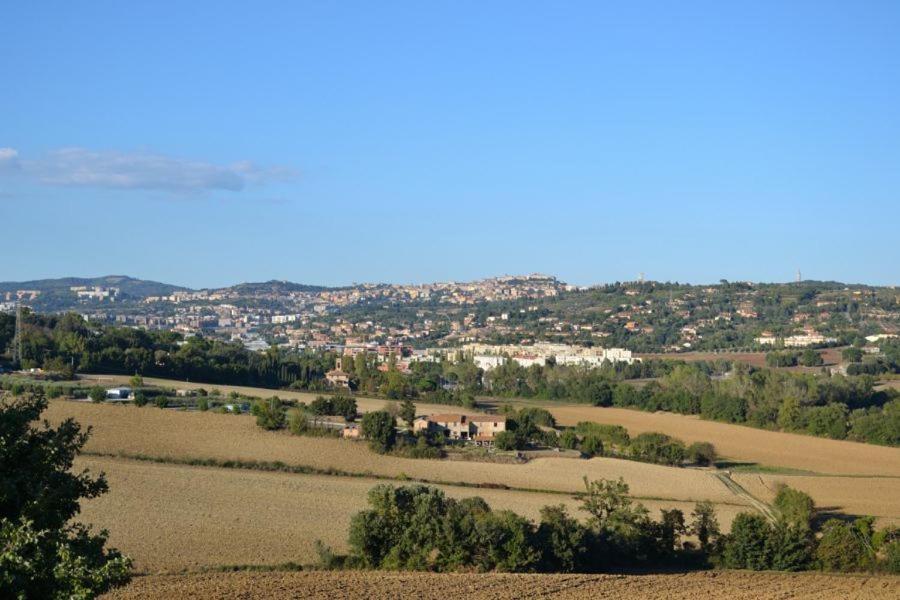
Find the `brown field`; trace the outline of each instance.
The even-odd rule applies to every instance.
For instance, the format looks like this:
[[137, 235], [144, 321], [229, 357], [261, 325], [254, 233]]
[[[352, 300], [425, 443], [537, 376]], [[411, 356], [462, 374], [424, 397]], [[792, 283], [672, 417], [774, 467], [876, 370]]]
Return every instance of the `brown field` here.
[[900, 478], [842, 477], [829, 477], [773, 474], [740, 473], [733, 475], [733, 479], [754, 496], [766, 502], [773, 500], [779, 484], [784, 484], [807, 493], [816, 500], [817, 506], [824, 511], [845, 513], [851, 515], [869, 515], [879, 517], [880, 524], [889, 524], [900, 525]]
[[[803, 435], [769, 431], [748, 427], [703, 420], [698, 417], [666, 413], [650, 413], [628, 409], [595, 407], [578, 404], [527, 401], [522, 404], [539, 405], [550, 410], [561, 425], [572, 425], [583, 420], [622, 425], [633, 434], [649, 431], [658, 431], [681, 439], [686, 442], [708, 441], [714, 444], [719, 454], [733, 460], [757, 463], [769, 466], [832, 474], [886, 475], [900, 476], [900, 449]], [[277, 393], [280, 397], [308, 401], [315, 395], [311, 394], [229, 386], [213, 386], [147, 378], [146, 382], [171, 387], [217, 387], [226, 392], [233, 390], [250, 395], [267, 396]], [[362, 411], [382, 409], [386, 404], [385, 400], [358, 398], [357, 402]], [[417, 404], [420, 413], [447, 412], [448, 406]], [[105, 382], [124, 382], [126, 377], [102, 376]], [[462, 412], [474, 412], [456, 407], [451, 410]]]
[[53, 422], [72, 416], [79, 422], [93, 427], [93, 434], [86, 447], [87, 452], [110, 454], [142, 455], [181, 460], [194, 458], [251, 461], [279, 461], [289, 464], [394, 478], [406, 476], [441, 483], [501, 484], [509, 487], [575, 493], [583, 488], [582, 478], [626, 478], [633, 496], [688, 501], [708, 500], [718, 503], [746, 504], [744, 499], [733, 494], [708, 471], [676, 468], [609, 458], [580, 459], [564, 458], [539, 458], [524, 464], [515, 464], [411, 459], [373, 454], [364, 443], [340, 439], [290, 436], [287, 432], [267, 432], [257, 427], [253, 418], [246, 416], [167, 410], [150, 407], [117, 406], [65, 401], [52, 401], [46, 415]]
[[457, 597], [509, 600], [521, 598], [598, 599], [638, 598], [654, 600], [693, 600], [700, 598], [739, 600], [762, 599], [828, 599], [835, 598], [859, 600], [894, 599], [900, 597], [900, 577], [880, 576], [827, 575], [818, 573], [789, 573], [724, 571], [712, 571], [681, 574], [616, 575], [440, 574], [379, 572], [311, 572], [221, 573], [140, 577], [126, 587], [104, 596], [110, 600], [188, 598], [371, 598], [384, 599], [405, 598], [442, 599]]
[[[80, 520], [110, 530], [110, 543], [132, 557], [139, 572], [177, 572], [226, 565], [261, 565], [294, 562], [309, 564], [317, 560], [313, 544], [318, 538], [338, 551], [345, 551], [350, 517], [366, 507], [366, 494], [374, 485], [385, 482], [368, 478], [291, 474], [175, 465], [107, 458], [81, 457], [75, 467], [106, 472], [111, 492], [84, 504]], [[570, 495], [440, 486], [450, 497], [482, 496], [494, 509], [509, 509], [536, 520], [541, 507], [550, 504], [565, 504], [578, 515], [578, 504]], [[689, 516], [693, 503], [642, 501], [654, 514], [661, 508], [679, 508]], [[741, 507], [720, 504], [718, 518], [726, 529]]]
[[663, 432], [687, 442], [706, 441], [713, 443], [720, 455], [733, 460], [756, 463], [762, 465], [831, 474], [886, 475], [900, 477], [900, 448], [896, 448], [773, 431], [704, 420], [699, 417], [660, 412], [654, 413], [618, 408], [609, 408], [570, 404], [549, 408], [559, 423], [566, 426], [585, 421], [622, 425], [633, 434], [649, 431]]

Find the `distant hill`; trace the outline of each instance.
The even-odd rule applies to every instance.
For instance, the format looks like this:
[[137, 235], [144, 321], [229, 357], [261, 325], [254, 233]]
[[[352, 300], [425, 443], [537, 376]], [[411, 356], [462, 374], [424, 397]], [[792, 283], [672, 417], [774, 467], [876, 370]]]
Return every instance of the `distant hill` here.
[[175, 291], [189, 289], [184, 287], [153, 281], [143, 280], [121, 275], [108, 275], [103, 277], [83, 278], [72, 277], [14, 282], [0, 282], [0, 293], [18, 290], [38, 290], [45, 294], [58, 294], [68, 292], [70, 287], [77, 286], [95, 286], [114, 287], [118, 288], [122, 294], [132, 297], [143, 297], [159, 295], [168, 295]]

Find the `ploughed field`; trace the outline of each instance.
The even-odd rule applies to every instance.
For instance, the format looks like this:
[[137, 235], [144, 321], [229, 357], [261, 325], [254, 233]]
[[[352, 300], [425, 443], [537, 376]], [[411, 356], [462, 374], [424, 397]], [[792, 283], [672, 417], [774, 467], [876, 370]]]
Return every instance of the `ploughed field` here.
[[828, 575], [817, 573], [795, 573], [712, 571], [681, 574], [625, 575], [448, 574], [379, 572], [305, 572], [213, 573], [140, 577], [124, 588], [112, 592], [104, 597], [110, 600], [187, 598], [240, 598], [244, 599], [331, 598], [389, 599], [400, 598], [442, 599], [451, 598], [488, 598], [492, 600], [509, 600], [521, 598], [600, 599], [637, 598], [655, 600], [693, 600], [700, 598], [738, 600], [777, 599], [894, 599], [900, 596], [900, 578], [887, 576]]

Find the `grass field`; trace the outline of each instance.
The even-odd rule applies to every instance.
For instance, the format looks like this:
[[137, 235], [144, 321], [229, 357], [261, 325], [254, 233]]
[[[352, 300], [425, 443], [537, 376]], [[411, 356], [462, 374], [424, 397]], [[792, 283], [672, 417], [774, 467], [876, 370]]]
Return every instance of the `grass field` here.
[[441, 574], [372, 572], [312, 572], [212, 573], [138, 578], [131, 584], [106, 596], [108, 600], [199, 598], [343, 598], [390, 599], [399, 598], [444, 599], [454, 597], [500, 600], [510, 600], [522, 598], [595, 599], [639, 598], [653, 600], [694, 600], [698, 598], [738, 600], [799, 599], [815, 600], [837, 598], [852, 600], [897, 599], [900, 595], [900, 578], [885, 576], [828, 575], [817, 573], [789, 573], [722, 571], [675, 574], [630, 575]]
[[[680, 360], [688, 362], [726, 360], [745, 363], [757, 367], [766, 367], [766, 352], [705, 352], [695, 351], [693, 352], [665, 353], [639, 353], [634, 356], [645, 359]], [[828, 348], [817, 351], [822, 355], [825, 365], [835, 365], [841, 363], [841, 353], [844, 347]], [[816, 370], [820, 367], [809, 368], [803, 367], [785, 367], [786, 370]]]

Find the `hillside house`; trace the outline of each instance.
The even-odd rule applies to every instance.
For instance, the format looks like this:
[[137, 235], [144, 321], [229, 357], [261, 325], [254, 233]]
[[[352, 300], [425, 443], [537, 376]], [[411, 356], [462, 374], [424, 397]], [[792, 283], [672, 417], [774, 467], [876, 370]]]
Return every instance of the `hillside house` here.
[[499, 415], [468, 415], [453, 413], [417, 417], [413, 424], [413, 430], [417, 433], [423, 431], [442, 433], [448, 439], [468, 442], [472, 442], [478, 445], [492, 445], [496, 434], [506, 430], [506, 417]]

